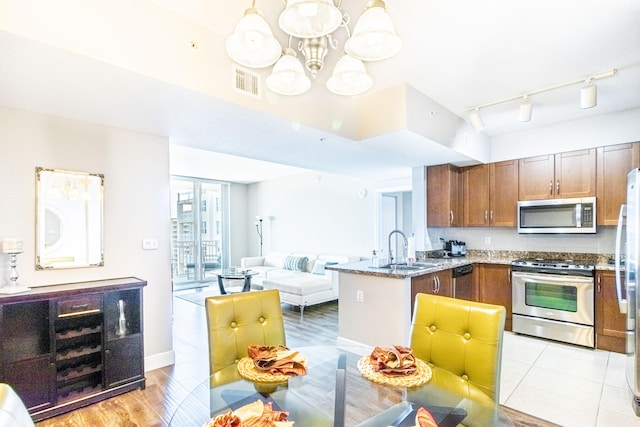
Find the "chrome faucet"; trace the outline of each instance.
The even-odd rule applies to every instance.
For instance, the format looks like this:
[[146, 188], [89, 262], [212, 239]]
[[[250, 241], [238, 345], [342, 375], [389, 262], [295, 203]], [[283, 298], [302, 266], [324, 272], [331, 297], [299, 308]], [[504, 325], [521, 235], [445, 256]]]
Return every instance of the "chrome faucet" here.
[[395, 230], [391, 231], [388, 237], [388, 241], [389, 261], [389, 265], [393, 265], [393, 254], [392, 250], [391, 241], [392, 235], [396, 233], [400, 234], [403, 238], [404, 242], [404, 248], [406, 249], [408, 245], [408, 240], [405, 234], [400, 230]]

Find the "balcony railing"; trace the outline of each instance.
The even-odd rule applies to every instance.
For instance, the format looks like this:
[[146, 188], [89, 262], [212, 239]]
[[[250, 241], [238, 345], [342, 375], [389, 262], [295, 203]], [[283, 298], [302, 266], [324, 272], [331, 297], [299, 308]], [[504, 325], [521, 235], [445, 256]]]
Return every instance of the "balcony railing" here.
[[[190, 279], [191, 274], [195, 272], [196, 265], [194, 241], [173, 241], [171, 250], [172, 256], [172, 270], [174, 275], [187, 275], [187, 279]], [[202, 278], [204, 278], [205, 272], [213, 270], [219, 270], [221, 267], [220, 259], [221, 251], [221, 242], [209, 240], [201, 242], [201, 264]]]

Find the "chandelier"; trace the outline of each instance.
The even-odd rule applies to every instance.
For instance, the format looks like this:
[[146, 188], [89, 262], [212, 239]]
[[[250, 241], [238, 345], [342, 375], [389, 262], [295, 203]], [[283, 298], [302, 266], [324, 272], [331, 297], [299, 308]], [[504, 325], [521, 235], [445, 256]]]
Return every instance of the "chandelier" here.
[[395, 31], [383, 0], [369, 0], [364, 12], [355, 25], [353, 35], [349, 31], [348, 25], [350, 17], [341, 10], [341, 0], [336, 5], [333, 0], [286, 0], [286, 5], [279, 17], [279, 26], [289, 37], [289, 45], [283, 49], [273, 34], [267, 22], [253, 0], [251, 8], [246, 9], [244, 16], [237, 25], [234, 32], [226, 41], [226, 51], [235, 63], [251, 68], [264, 68], [274, 65], [271, 73], [266, 80], [266, 84], [273, 92], [284, 95], [299, 95], [310, 89], [311, 82], [291, 45], [293, 38], [298, 39], [298, 49], [304, 57], [305, 67], [314, 80], [323, 67], [329, 48], [337, 49], [338, 45], [332, 34], [341, 26], [347, 31], [348, 38], [344, 45], [344, 53], [337, 62], [332, 74], [327, 81], [327, 89], [338, 95], [351, 96], [365, 92], [372, 86], [373, 80], [366, 70], [363, 61], [376, 61], [386, 59], [394, 55], [400, 50], [401, 42]]

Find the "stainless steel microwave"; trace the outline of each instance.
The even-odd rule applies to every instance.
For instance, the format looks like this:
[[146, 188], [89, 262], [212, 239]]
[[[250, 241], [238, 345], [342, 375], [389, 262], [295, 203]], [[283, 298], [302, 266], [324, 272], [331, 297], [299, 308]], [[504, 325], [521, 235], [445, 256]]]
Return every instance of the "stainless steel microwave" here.
[[523, 201], [518, 201], [517, 208], [518, 233], [529, 234], [537, 233], [541, 234], [584, 233], [596, 233], [596, 197], [591, 197], [581, 198], [558, 199]]

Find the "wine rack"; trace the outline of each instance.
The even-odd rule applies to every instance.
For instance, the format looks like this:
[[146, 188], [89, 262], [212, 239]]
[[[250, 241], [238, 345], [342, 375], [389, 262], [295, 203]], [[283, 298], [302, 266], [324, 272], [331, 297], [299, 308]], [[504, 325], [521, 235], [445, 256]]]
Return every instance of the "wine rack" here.
[[76, 315], [72, 312], [62, 313], [55, 321], [56, 387], [58, 400], [62, 402], [74, 399], [86, 394], [91, 394], [102, 389], [103, 383], [103, 359], [102, 355], [103, 343], [103, 315], [98, 304], [87, 314], [85, 310]]

